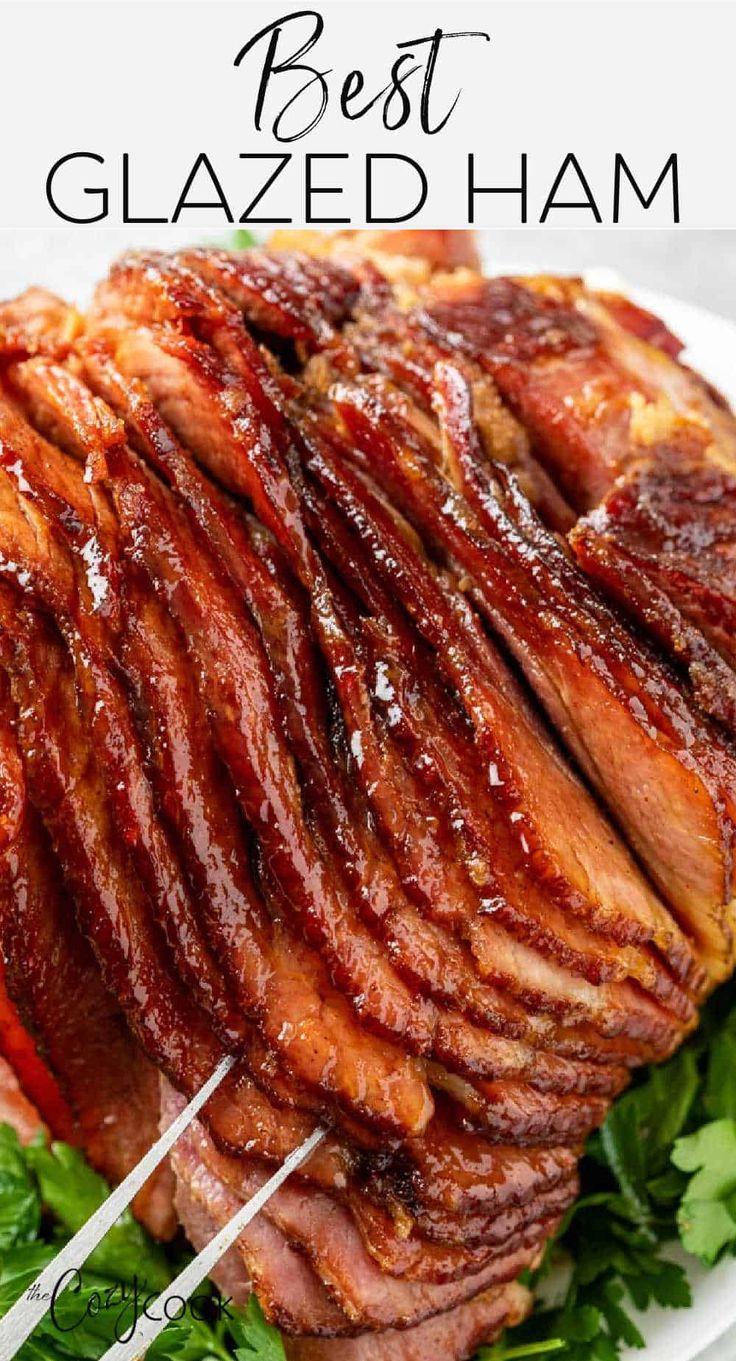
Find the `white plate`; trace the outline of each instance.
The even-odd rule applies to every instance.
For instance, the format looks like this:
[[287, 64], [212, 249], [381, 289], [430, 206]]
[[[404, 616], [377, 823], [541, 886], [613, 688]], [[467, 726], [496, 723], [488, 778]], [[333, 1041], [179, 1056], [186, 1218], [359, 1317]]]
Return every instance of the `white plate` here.
[[[689, 1256], [673, 1253], [687, 1268], [693, 1290], [693, 1307], [688, 1310], [665, 1310], [655, 1306], [638, 1320], [648, 1345], [645, 1352], [631, 1350], [623, 1353], [628, 1361], [690, 1361], [736, 1361], [736, 1260], [728, 1259], [709, 1272]], [[736, 325], [705, 310], [666, 296], [632, 289], [631, 294], [668, 324], [686, 344], [685, 360], [712, 381], [736, 407]]]
[[[693, 1290], [693, 1306], [686, 1310], [668, 1310], [655, 1306], [640, 1315], [630, 1309], [647, 1344], [646, 1350], [626, 1349], [621, 1353], [623, 1361], [736, 1361], [736, 1260], [728, 1259], [709, 1272], [695, 1260], [674, 1247], [669, 1254], [686, 1268]], [[586, 271], [585, 278], [591, 286], [620, 291], [658, 315], [686, 345], [684, 360], [710, 380], [736, 407], [736, 324], [705, 310], [669, 296], [630, 286], [617, 272], [598, 269]], [[489, 273], [520, 275], [539, 272], [532, 262], [522, 267], [517, 262], [507, 265], [495, 258], [488, 265]]]
[[[677, 1248], [670, 1255], [686, 1267], [693, 1291], [693, 1306], [686, 1310], [661, 1309], [657, 1305], [635, 1319], [647, 1343], [646, 1351], [627, 1349], [621, 1354], [626, 1361], [720, 1361], [736, 1361], [736, 1259], [727, 1259], [710, 1272]], [[684, 360], [711, 380], [736, 407], [736, 325], [707, 311], [667, 296], [627, 286], [620, 277], [599, 271], [590, 271], [585, 278], [593, 285], [618, 288], [660, 317], [686, 345]]]
[[[631, 288], [621, 283], [622, 290], [663, 319], [686, 345], [685, 361], [708, 378], [736, 406], [736, 323], [693, 305], [662, 294]], [[591, 282], [595, 282], [597, 275], [590, 273]]]
[[[164, 249], [185, 239], [186, 233], [153, 228], [145, 238], [143, 229], [130, 233], [108, 230], [91, 235], [81, 232], [3, 232], [0, 236], [0, 297], [10, 295], [32, 283], [45, 284], [83, 303], [111, 260], [130, 244]], [[693, 1287], [694, 1303], [690, 1310], [665, 1310], [655, 1307], [636, 1320], [647, 1341], [646, 1351], [626, 1351], [626, 1361], [711, 1361], [736, 1361], [736, 1260], [730, 1259], [709, 1273], [681, 1253], [677, 1259], [686, 1264]], [[708, 377], [736, 405], [736, 325], [714, 314], [668, 296], [629, 287], [620, 276], [599, 270], [589, 272], [586, 279], [595, 286], [620, 289], [662, 318], [687, 345], [685, 360]], [[534, 272], [532, 264], [524, 272], [516, 263], [508, 273]], [[504, 265], [494, 260], [491, 272], [504, 273]]]
[[640, 1315], [630, 1310], [647, 1343], [645, 1351], [626, 1349], [621, 1355], [627, 1361], [690, 1361], [733, 1361], [736, 1356], [736, 1259], [728, 1259], [709, 1271], [677, 1247], [669, 1255], [686, 1268], [693, 1292], [693, 1303], [690, 1309], [665, 1309], [655, 1306]]

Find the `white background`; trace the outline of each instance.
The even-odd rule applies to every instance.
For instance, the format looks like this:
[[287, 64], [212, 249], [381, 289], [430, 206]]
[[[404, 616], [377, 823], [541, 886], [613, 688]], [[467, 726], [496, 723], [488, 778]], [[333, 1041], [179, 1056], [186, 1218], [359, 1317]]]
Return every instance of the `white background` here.
[[[496, 185], [518, 182], [520, 152], [529, 156], [530, 224], [535, 222], [566, 152], [577, 154], [607, 222], [611, 218], [613, 153], [623, 152], [643, 186], [651, 187], [671, 150], [680, 155], [682, 224], [693, 227], [736, 226], [736, 175], [732, 150], [736, 8], [733, 4], [693, 3], [475, 3], [459, 0], [417, 5], [327, 2], [318, 6], [326, 18], [326, 33], [308, 60], [333, 69], [329, 113], [307, 141], [294, 144], [298, 160], [282, 184], [281, 204], [303, 217], [300, 161], [305, 151], [350, 151], [351, 161], [336, 172], [353, 225], [361, 225], [362, 154], [367, 150], [411, 154], [428, 167], [431, 193], [419, 225], [466, 225], [464, 158], [470, 149], [476, 152], [479, 176]], [[3, 136], [0, 148], [0, 225], [47, 225], [55, 220], [44, 196], [46, 173], [57, 158], [71, 151], [95, 151], [105, 157], [105, 166], [67, 186], [64, 198], [89, 205], [81, 190], [103, 184], [110, 188], [112, 223], [121, 222], [121, 154], [130, 152], [132, 211], [169, 217], [197, 152], [210, 154], [233, 206], [244, 206], [256, 178], [237, 155], [274, 148], [269, 133], [253, 131], [253, 96], [259, 68], [253, 54], [239, 70], [233, 64], [236, 53], [259, 26], [298, 6], [278, 3], [78, 4], [0, 4], [0, 84], [3, 106]], [[416, 38], [438, 24], [446, 29], [481, 28], [491, 33], [491, 43], [454, 42], [438, 64], [437, 107], [446, 105], [462, 84], [463, 96], [445, 131], [428, 139], [415, 125], [393, 135], [382, 130], [376, 112], [348, 125], [340, 116], [335, 97], [340, 79], [357, 64], [366, 72], [366, 91], [374, 92], [385, 83], [397, 40]], [[625, 226], [671, 224], [671, 210], [666, 195], [646, 215], [630, 193]], [[518, 200], [481, 200], [486, 227], [518, 224]], [[593, 226], [589, 212], [553, 212], [549, 229]], [[222, 227], [222, 213], [189, 213], [186, 225]]]

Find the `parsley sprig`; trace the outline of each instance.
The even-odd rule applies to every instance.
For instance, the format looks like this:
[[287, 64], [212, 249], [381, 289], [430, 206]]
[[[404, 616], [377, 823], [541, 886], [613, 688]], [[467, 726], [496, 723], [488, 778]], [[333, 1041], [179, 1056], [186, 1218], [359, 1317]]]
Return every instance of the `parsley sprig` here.
[[709, 1267], [736, 1250], [736, 982], [720, 990], [706, 1007], [698, 1031], [668, 1063], [644, 1071], [614, 1105], [602, 1129], [591, 1138], [581, 1168], [581, 1194], [530, 1283], [538, 1297], [537, 1312], [493, 1347], [480, 1350], [478, 1361], [507, 1361], [543, 1355], [545, 1347], [554, 1347], [555, 1361], [617, 1361], [623, 1346], [643, 1348], [645, 1342], [630, 1310], [643, 1311], [651, 1304], [684, 1309], [691, 1304], [690, 1286], [684, 1270], [667, 1252], [674, 1240]]
[[[24, 1149], [10, 1126], [0, 1124], [0, 1317], [20, 1297], [63, 1245], [110, 1193], [106, 1181], [91, 1169], [77, 1150], [59, 1142], [47, 1147], [40, 1139]], [[133, 1320], [136, 1285], [141, 1297], [161, 1291], [181, 1269], [184, 1255], [181, 1244], [163, 1250], [126, 1210], [91, 1256], [76, 1283], [56, 1299], [54, 1315], [47, 1314], [18, 1354], [18, 1361], [97, 1361]], [[147, 1353], [152, 1361], [286, 1361], [280, 1334], [268, 1325], [254, 1296], [245, 1309], [218, 1310], [215, 1288], [208, 1288], [195, 1315], [188, 1311], [181, 1319], [171, 1322]]]
[[[549, 1357], [557, 1361], [618, 1361], [623, 1346], [644, 1347], [633, 1311], [643, 1311], [651, 1303], [682, 1309], [692, 1303], [687, 1275], [667, 1252], [674, 1239], [708, 1266], [736, 1250], [736, 982], [721, 990], [707, 1007], [697, 1032], [670, 1062], [642, 1073], [613, 1107], [602, 1129], [591, 1138], [581, 1167], [582, 1191], [531, 1283], [539, 1304], [531, 1318], [493, 1345], [481, 1348], [476, 1361], [528, 1361]], [[24, 1149], [9, 1126], [0, 1126], [0, 1317], [109, 1193], [107, 1186], [73, 1147], [39, 1140]], [[144, 1280], [150, 1291], [159, 1292], [181, 1268], [185, 1249], [181, 1242], [163, 1249], [125, 1212], [89, 1260], [80, 1286], [59, 1297], [55, 1323], [48, 1314], [19, 1354], [19, 1361], [98, 1361], [132, 1313], [130, 1283]], [[199, 1319], [190, 1313], [170, 1324], [147, 1354], [152, 1361], [286, 1361], [283, 1342], [253, 1296], [245, 1309], [220, 1311], [213, 1287]], [[95, 1308], [97, 1301], [111, 1298], [115, 1307]]]

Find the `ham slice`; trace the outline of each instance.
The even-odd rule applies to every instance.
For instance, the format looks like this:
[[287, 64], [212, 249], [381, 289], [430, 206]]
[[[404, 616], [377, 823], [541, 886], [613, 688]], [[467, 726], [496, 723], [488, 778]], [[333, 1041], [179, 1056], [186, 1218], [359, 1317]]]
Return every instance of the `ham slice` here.
[[[538, 1255], [537, 1238], [530, 1247], [518, 1247], [454, 1281], [443, 1284], [406, 1282], [385, 1275], [367, 1253], [348, 1211], [330, 1197], [301, 1189], [295, 1183], [281, 1187], [264, 1209], [262, 1218], [309, 1258], [316, 1273], [352, 1323], [362, 1329], [379, 1330], [394, 1322], [409, 1328], [434, 1313], [445, 1312], [493, 1283], [512, 1280]], [[182, 1144], [194, 1167], [204, 1165], [219, 1185], [227, 1186], [241, 1201], [249, 1199], [268, 1180], [268, 1170], [247, 1159], [231, 1159], [219, 1154], [199, 1122], [194, 1122], [172, 1156], [177, 1167]], [[181, 1104], [164, 1092], [164, 1118], [173, 1118]]]
[[[505, 1327], [520, 1321], [529, 1307], [528, 1295], [519, 1285], [490, 1290], [453, 1310], [408, 1330], [365, 1334], [365, 1342], [342, 1337], [338, 1342], [313, 1338], [286, 1339], [287, 1354], [296, 1361], [341, 1361], [347, 1353], [362, 1361], [362, 1356], [384, 1358], [389, 1361], [425, 1361], [436, 1352], [439, 1361], [460, 1361], [471, 1353], [481, 1342], [490, 1341]], [[316, 1279], [300, 1257], [282, 1244], [275, 1248], [273, 1238], [264, 1233], [263, 1241], [271, 1246], [267, 1279], [259, 1281], [259, 1299], [268, 1314], [269, 1290], [277, 1288], [291, 1300], [291, 1308], [307, 1311], [311, 1328], [330, 1321], [329, 1306], [318, 1289]], [[218, 1226], [195, 1197], [182, 1174], [178, 1184], [176, 1202], [179, 1215], [192, 1244], [198, 1251], [212, 1238]], [[214, 1277], [223, 1294], [239, 1306], [246, 1302], [251, 1287], [245, 1256], [253, 1257], [254, 1248], [232, 1249], [218, 1264]], [[278, 1276], [279, 1265], [285, 1268], [285, 1280]]]
[[38, 1135], [47, 1133], [45, 1125], [39, 1112], [22, 1090], [15, 1072], [5, 1058], [0, 1057], [0, 1123], [10, 1125], [17, 1135], [21, 1143], [26, 1144], [31, 1143]]
[[718, 454], [732, 469], [736, 463], [736, 421], [717, 394], [661, 347], [635, 334], [635, 328], [621, 324], [614, 308], [584, 289], [579, 280], [454, 278], [440, 281], [411, 321], [418, 331], [432, 337], [450, 359], [458, 348], [490, 372], [503, 396], [534, 440], [535, 450], [577, 511], [590, 510], [610, 490], [615, 478], [642, 454], [641, 435], [646, 442], [652, 429], [669, 434], [685, 422], [703, 423], [710, 429]]
[[[3, 908], [0, 934], [13, 992], [33, 1033], [38, 1037], [47, 1066], [42, 1088], [32, 1067], [18, 1055], [18, 1046], [3, 1046], [4, 1052], [15, 1053], [16, 1068], [27, 1094], [34, 1094], [55, 1137], [79, 1143], [93, 1166], [113, 1183], [123, 1179], [157, 1138], [157, 1073], [138, 1048], [113, 1000], [103, 986], [95, 960], [59, 890], [60, 872], [34, 811], [29, 809], [22, 832], [8, 855], [7, 880], [3, 874], [3, 899], [8, 885], [10, 901]], [[168, 1238], [175, 1232], [170, 1174], [164, 1166], [149, 1181], [133, 1202], [134, 1211], [156, 1237]]]
[[[241, 1271], [245, 1268], [246, 1281], [254, 1288], [269, 1322], [293, 1332], [338, 1335], [351, 1331], [345, 1317], [332, 1301], [303, 1257], [290, 1246], [287, 1239], [263, 1217], [259, 1215], [238, 1239], [236, 1251]], [[177, 1179], [177, 1203], [185, 1230], [190, 1233], [193, 1246], [199, 1251], [237, 1211], [243, 1202], [205, 1168], [184, 1136], [173, 1149], [171, 1160]], [[249, 1292], [246, 1284], [235, 1275], [236, 1263], [233, 1255], [223, 1265], [227, 1281], [232, 1283], [237, 1299], [242, 1301]]]
[[499, 1290], [490, 1290], [445, 1315], [431, 1320], [406, 1332], [389, 1330], [375, 1336], [367, 1335], [352, 1341], [336, 1343], [297, 1339], [287, 1342], [287, 1354], [291, 1361], [464, 1361], [482, 1342], [492, 1342], [504, 1328], [511, 1327], [520, 1322], [528, 1311], [529, 1303], [527, 1292], [520, 1285], [512, 1285]]
[[736, 496], [736, 475], [676, 447], [659, 447], [631, 468], [594, 511], [579, 521], [571, 534], [572, 551], [585, 571], [623, 610], [655, 638], [679, 668], [685, 668], [702, 708], [724, 723], [733, 732], [736, 728], [736, 556], [733, 525]]
[[[727, 907], [732, 895], [731, 849], [736, 769], [727, 747], [688, 704], [653, 656], [646, 654], [592, 593], [527, 507], [510, 513], [494, 487], [471, 424], [469, 388], [457, 371], [442, 370], [440, 398], [454, 405], [446, 421], [448, 442], [457, 460], [457, 476], [466, 495], [460, 494], [442, 477], [416, 439], [387, 410], [378, 394], [355, 390], [338, 405], [353, 434], [382, 459], [382, 471], [394, 497], [433, 544], [443, 543], [445, 556], [470, 579], [479, 605], [520, 661], [530, 681], [590, 779], [596, 784], [687, 930], [695, 936], [714, 979], [728, 966], [732, 937]], [[689, 835], [692, 826], [700, 827], [699, 842], [711, 852], [709, 874], [693, 864]], [[627, 750], [626, 774], [618, 767], [616, 755]], [[627, 779], [633, 760], [639, 773], [635, 780]], [[531, 527], [519, 535], [520, 514]]]

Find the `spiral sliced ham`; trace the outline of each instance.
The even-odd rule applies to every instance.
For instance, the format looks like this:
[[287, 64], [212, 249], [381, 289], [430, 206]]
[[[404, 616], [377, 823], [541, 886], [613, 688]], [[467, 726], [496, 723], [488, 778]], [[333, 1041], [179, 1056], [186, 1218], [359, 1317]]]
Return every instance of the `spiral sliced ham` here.
[[[283, 233], [276, 249], [131, 255], [114, 265], [85, 317], [38, 289], [0, 307], [0, 936], [16, 1023], [17, 1077], [31, 1088], [41, 1072], [88, 1156], [114, 1181], [154, 1138], [160, 1112], [166, 1124], [228, 1051], [237, 1063], [172, 1154], [176, 1214], [198, 1249], [320, 1123], [328, 1137], [219, 1264], [215, 1279], [241, 1303], [253, 1288], [295, 1361], [464, 1361], [530, 1307], [517, 1276], [535, 1263], [576, 1195], [578, 1156], [635, 1067], [667, 1057], [696, 1024], [701, 1001], [734, 966], [735, 671], [731, 619], [736, 528], [736, 421], [720, 397], [681, 364], [679, 342], [648, 312], [570, 280], [482, 279], [471, 240], [452, 233], [345, 233], [335, 239]], [[135, 1210], [162, 1236], [172, 1229], [168, 1171], [140, 1197]], [[104, 1081], [85, 1080], [104, 1050]]]

